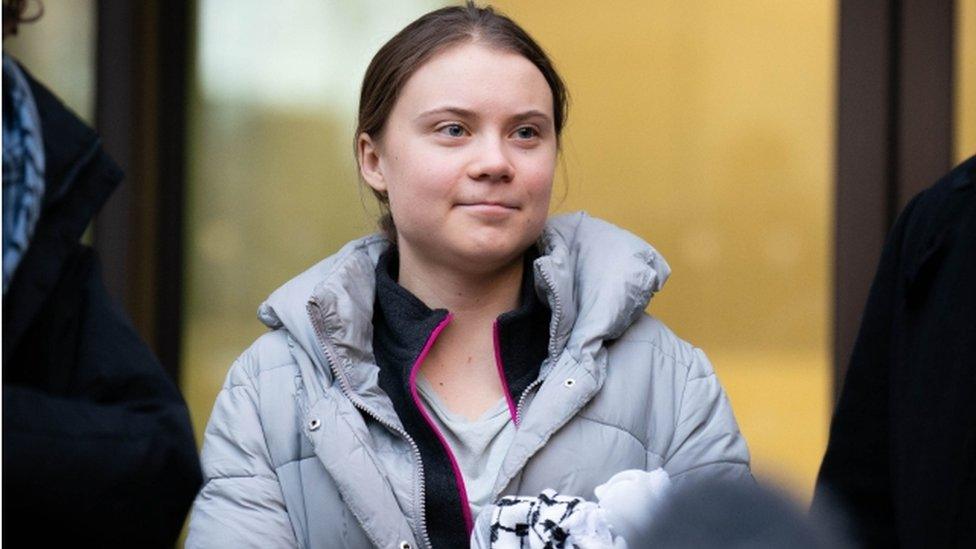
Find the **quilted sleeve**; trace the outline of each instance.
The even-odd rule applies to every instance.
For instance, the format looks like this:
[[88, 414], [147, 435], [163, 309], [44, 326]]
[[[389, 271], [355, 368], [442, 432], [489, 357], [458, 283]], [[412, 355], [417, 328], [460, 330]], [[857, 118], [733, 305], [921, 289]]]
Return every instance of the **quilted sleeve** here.
[[259, 414], [258, 393], [255, 382], [257, 366], [249, 350], [235, 362], [217, 399], [206, 430], [202, 454], [204, 485], [193, 505], [186, 548], [234, 547], [239, 548], [297, 547], [298, 543], [288, 515], [280, 485], [272, 464]]
[[693, 361], [688, 371], [678, 406], [678, 415], [672, 442], [668, 450], [663, 466], [676, 486], [693, 481], [717, 480], [733, 481], [744, 479], [753, 482], [749, 467], [749, 453], [732, 411], [730, 403], [716, 376], [712, 366], [702, 351], [696, 348], [693, 352]]

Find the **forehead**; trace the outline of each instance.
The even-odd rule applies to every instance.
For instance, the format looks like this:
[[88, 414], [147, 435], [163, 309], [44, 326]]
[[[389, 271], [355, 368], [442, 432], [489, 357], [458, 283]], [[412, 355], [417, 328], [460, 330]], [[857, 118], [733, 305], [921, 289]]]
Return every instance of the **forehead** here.
[[553, 111], [553, 98], [548, 84], [540, 70], [522, 55], [477, 43], [468, 43], [452, 47], [434, 56], [417, 69], [404, 86], [394, 110], [401, 110], [407, 113], [445, 106], [452, 106], [475, 110], [503, 111], [536, 109], [551, 115]]

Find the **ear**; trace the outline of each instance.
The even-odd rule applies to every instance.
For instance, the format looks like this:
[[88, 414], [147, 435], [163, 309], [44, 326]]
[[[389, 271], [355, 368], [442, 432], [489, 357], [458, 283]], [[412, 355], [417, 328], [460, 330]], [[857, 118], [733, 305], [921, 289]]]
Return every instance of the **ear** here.
[[373, 190], [382, 193], [388, 192], [387, 185], [380, 164], [379, 150], [376, 143], [367, 133], [363, 132], [359, 136], [357, 140], [357, 154], [360, 172], [363, 179]]

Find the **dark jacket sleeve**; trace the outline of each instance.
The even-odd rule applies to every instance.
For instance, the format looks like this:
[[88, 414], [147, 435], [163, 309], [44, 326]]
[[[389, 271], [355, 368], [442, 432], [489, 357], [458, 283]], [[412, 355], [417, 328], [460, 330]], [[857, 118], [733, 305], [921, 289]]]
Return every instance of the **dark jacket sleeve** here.
[[[27, 530], [30, 525], [38, 524], [37, 539], [61, 539], [72, 537], [102, 546], [172, 546], [180, 531], [186, 512], [202, 480], [187, 409], [178, 391], [149, 350], [107, 296], [93, 254], [89, 252], [75, 262], [65, 284], [78, 289], [77, 317], [61, 324], [77, 334], [51, 334], [48, 342], [59, 355], [75, 357], [67, 389], [56, 393], [32, 384], [5, 383], [3, 389], [3, 451], [4, 537], [13, 530]], [[18, 364], [19, 368], [30, 368], [32, 364]]]
[[914, 211], [923, 195], [919, 194], [902, 212], [888, 236], [870, 291], [838, 404], [832, 420], [828, 445], [819, 473], [812, 510], [830, 515], [837, 506], [849, 519], [854, 534], [867, 546], [895, 546], [890, 475], [889, 405], [890, 369], [892, 362], [892, 326], [900, 296], [906, 234]]

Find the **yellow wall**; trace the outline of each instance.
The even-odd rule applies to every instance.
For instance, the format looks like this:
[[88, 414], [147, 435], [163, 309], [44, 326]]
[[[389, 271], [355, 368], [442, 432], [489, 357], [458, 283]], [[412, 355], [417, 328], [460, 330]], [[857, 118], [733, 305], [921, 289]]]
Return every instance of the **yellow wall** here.
[[649, 309], [683, 337], [702, 347], [714, 362], [752, 451], [756, 474], [782, 482], [802, 498], [809, 497], [825, 444], [830, 410], [829, 326], [834, 72], [835, 60], [835, 1], [617, 1], [596, 6], [586, 0], [506, 1], [492, 3], [522, 24], [549, 51], [566, 80], [573, 98], [564, 151], [569, 194], [559, 210], [585, 209], [636, 232], [656, 246], [673, 266], [673, 277]]

